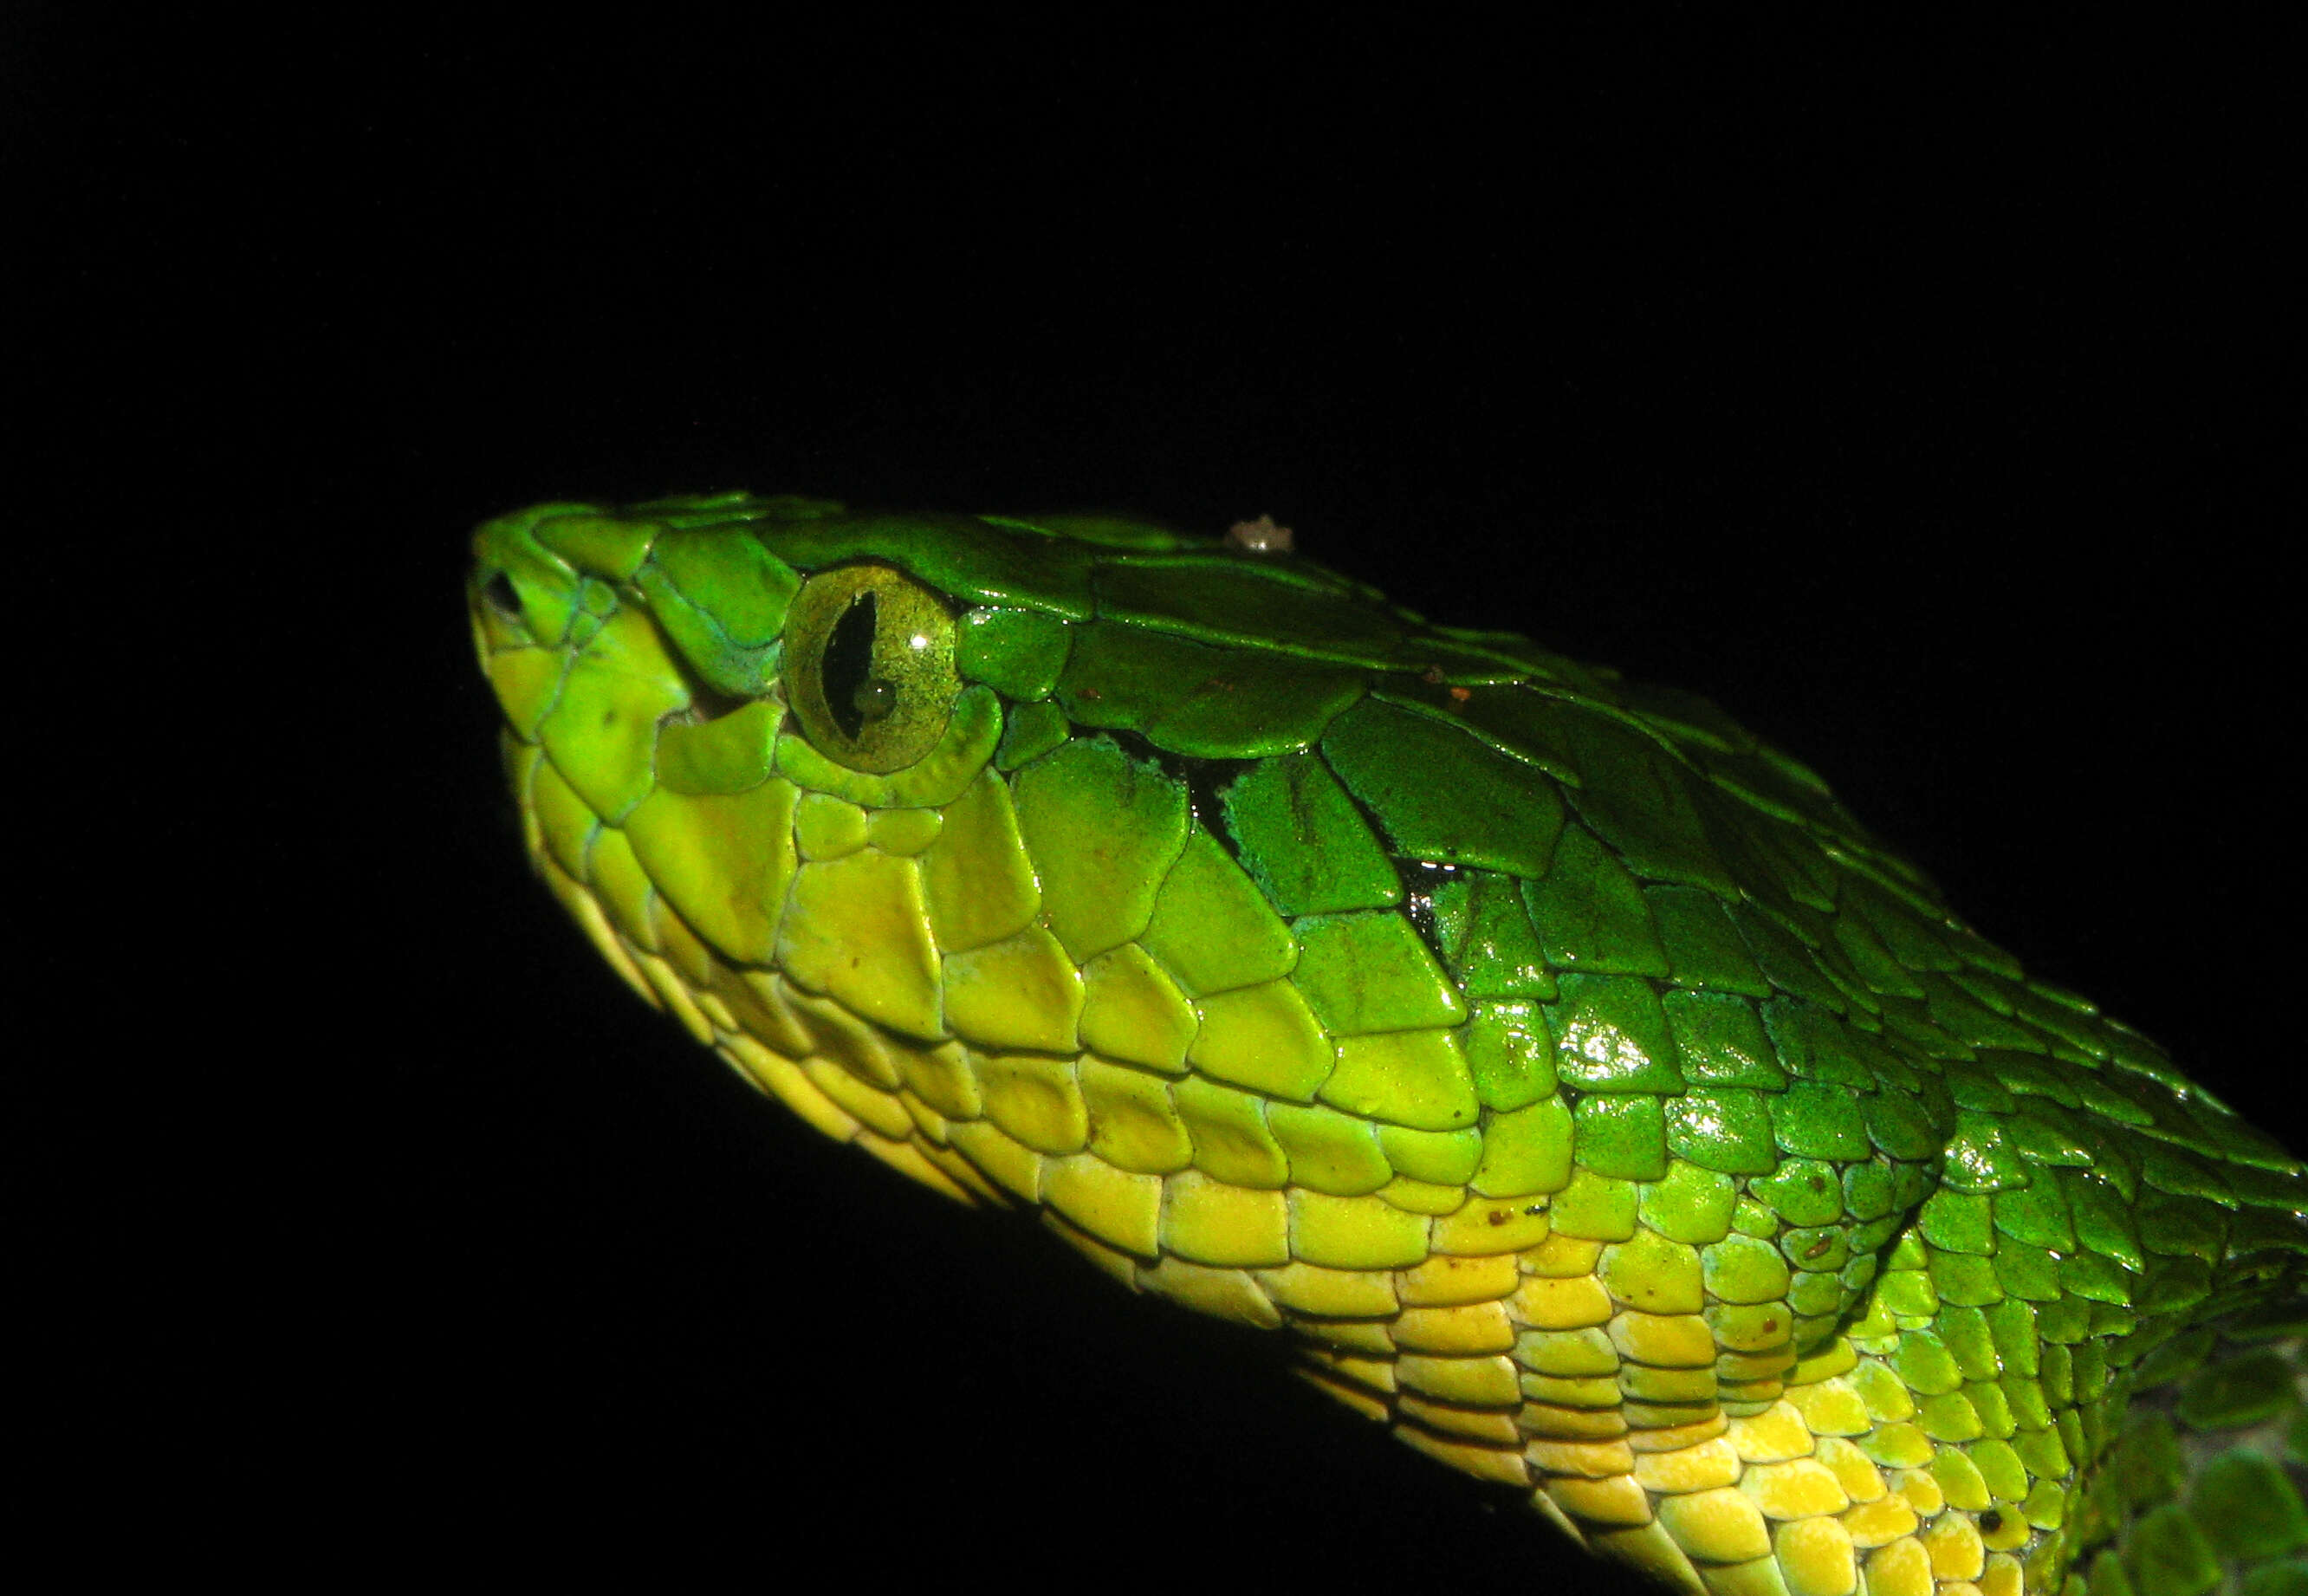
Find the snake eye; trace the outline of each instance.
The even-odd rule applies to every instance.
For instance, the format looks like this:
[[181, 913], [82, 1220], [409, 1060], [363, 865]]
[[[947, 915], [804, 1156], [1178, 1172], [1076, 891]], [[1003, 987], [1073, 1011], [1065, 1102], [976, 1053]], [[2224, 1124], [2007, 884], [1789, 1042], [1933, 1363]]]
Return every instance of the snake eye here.
[[786, 618], [784, 659], [788, 701], [810, 742], [829, 758], [859, 772], [883, 775], [913, 763], [937, 746], [961, 685], [954, 666], [955, 627], [952, 615], [937, 595], [903, 573], [886, 566], [860, 565], [828, 570], [812, 578], [797, 591]]

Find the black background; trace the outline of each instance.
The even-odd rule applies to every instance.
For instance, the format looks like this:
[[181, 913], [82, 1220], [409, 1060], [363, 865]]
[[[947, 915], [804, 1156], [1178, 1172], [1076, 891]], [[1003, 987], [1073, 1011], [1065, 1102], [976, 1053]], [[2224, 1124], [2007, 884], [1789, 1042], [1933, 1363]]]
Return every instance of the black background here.
[[1605, 40], [1546, 22], [1341, 22], [1285, 38], [887, 15], [832, 33], [684, 36], [642, 21], [503, 39], [344, 22], [224, 33], [27, 8], [6, 25], [6, 166], [28, 291], [8, 376], [19, 426], [20, 751], [45, 783], [28, 844], [23, 1307], [55, 1350], [30, 1367], [58, 1500], [102, 1516], [132, 1497], [143, 1544], [277, 1547], [287, 1524], [350, 1557], [586, 1555], [631, 1530], [662, 1549], [736, 1544], [766, 1579], [831, 1564], [844, 1577], [1362, 1588], [1589, 1576], [1537, 1526], [1289, 1382], [1279, 1348], [1123, 1296], [1022, 1226], [952, 1211], [758, 1100], [613, 980], [523, 871], [459, 608], [462, 539], [475, 520], [530, 500], [739, 485], [938, 509], [1130, 508], [1200, 529], [1270, 512], [1312, 552], [1441, 620], [1524, 630], [1573, 655], [1701, 691], [1824, 772], [1864, 820], [1908, 846], [1982, 930], [2151, 1033], [2262, 1124], [2296, 1120], [2299, 392], [2297, 172], [2259, 36], [1851, 25], [1824, 9], [1656, 14]]

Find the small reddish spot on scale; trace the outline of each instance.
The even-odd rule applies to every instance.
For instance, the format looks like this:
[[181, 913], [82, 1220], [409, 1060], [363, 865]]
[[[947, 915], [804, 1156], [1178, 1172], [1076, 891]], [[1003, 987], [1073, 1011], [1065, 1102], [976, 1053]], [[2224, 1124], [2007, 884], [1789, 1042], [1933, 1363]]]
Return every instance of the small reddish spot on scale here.
[[1442, 686], [1443, 674], [1439, 667], [1429, 665], [1422, 674], [1422, 679], [1427, 686]]
[[1457, 703], [1467, 703], [1472, 696], [1471, 689], [1464, 686], [1453, 686], [1449, 689], [1450, 696]]
[[1494, 1226], [1503, 1225], [1511, 1220], [1512, 1214], [1511, 1210], [1493, 1210], [1487, 1217], [1487, 1222]]
[[1093, 686], [1083, 686], [1080, 691], [1081, 697], [1094, 701], [1102, 699], [1102, 694]]

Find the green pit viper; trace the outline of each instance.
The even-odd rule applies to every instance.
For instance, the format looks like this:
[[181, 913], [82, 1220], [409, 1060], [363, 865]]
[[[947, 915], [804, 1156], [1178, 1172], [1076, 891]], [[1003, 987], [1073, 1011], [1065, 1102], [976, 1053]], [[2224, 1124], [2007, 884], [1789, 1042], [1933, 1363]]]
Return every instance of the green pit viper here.
[[1800, 765], [1691, 694], [1633, 685], [1511, 634], [1436, 626], [1294, 552], [1267, 521], [1208, 539], [1123, 517], [863, 513], [827, 501], [727, 494], [613, 507], [548, 503], [482, 526], [468, 595], [478, 658], [504, 713], [502, 750], [536, 870], [631, 987], [805, 1120], [960, 1203], [1021, 1205], [1125, 1286], [1301, 1341], [1309, 1377], [1436, 1460], [1515, 1488], [1580, 1544], [1666, 1583], [1717, 1596], [2184, 1596], [2308, 1592], [2301, 1380], [2308, 1180], [2300, 1163], [2187, 1079], [2159, 1048], [1983, 940]]

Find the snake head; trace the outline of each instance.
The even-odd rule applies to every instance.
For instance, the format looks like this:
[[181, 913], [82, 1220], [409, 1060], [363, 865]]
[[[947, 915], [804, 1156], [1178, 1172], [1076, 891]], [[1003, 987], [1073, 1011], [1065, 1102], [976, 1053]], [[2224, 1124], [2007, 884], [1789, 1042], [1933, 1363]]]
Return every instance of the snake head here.
[[[533, 863], [632, 986], [806, 1121], [953, 1198], [1024, 1203], [1116, 1279], [1192, 1307], [1306, 1338], [1312, 1377], [1434, 1456], [1518, 1487], [1593, 1544], [1687, 1592], [1907, 1592], [2054, 1590], [2098, 1509], [2065, 1516], [2141, 1327], [2199, 1308], [2297, 1315], [2300, 1166], [2187, 1083], [2160, 1051], [1976, 936], [1800, 767], [1697, 698], [1619, 682], [1513, 635], [1441, 629], [1297, 556], [1271, 522], [1243, 522], [1225, 543], [1124, 519], [861, 514], [822, 501], [731, 495], [605, 509], [548, 504], [487, 523], [478, 535], [469, 607]], [[2252, 1351], [2200, 1407], [2228, 1426], [2294, 1374]], [[2196, 1389], [2209, 1329], [2161, 1343], [2138, 1367]], [[2272, 1465], [2223, 1490], [2272, 1497]]]
[[[913, 1044], [969, 1040], [1068, 1054], [1080, 1048], [1087, 964], [1145, 931], [1154, 893], [1189, 838], [1186, 763], [1301, 752], [1366, 690], [1374, 665], [1420, 629], [1374, 593], [1281, 550], [1251, 550], [1115, 516], [1015, 518], [854, 513], [827, 501], [737, 495], [660, 501], [621, 510], [550, 503], [490, 522], [477, 533], [468, 601], [478, 659], [504, 713], [504, 747], [536, 865], [614, 966], [726, 1054], [743, 1055], [763, 1036], [782, 1058], [821, 1054], [820, 1039], [760, 1010], [818, 1003]], [[1449, 643], [1427, 634], [1404, 679], [1438, 682]], [[1394, 876], [1357, 822], [1356, 837], [1380, 877], [1374, 908], [1399, 901]], [[1021, 833], [1040, 824], [1043, 857], [1029, 861]], [[1008, 991], [995, 1017], [968, 994]]]

